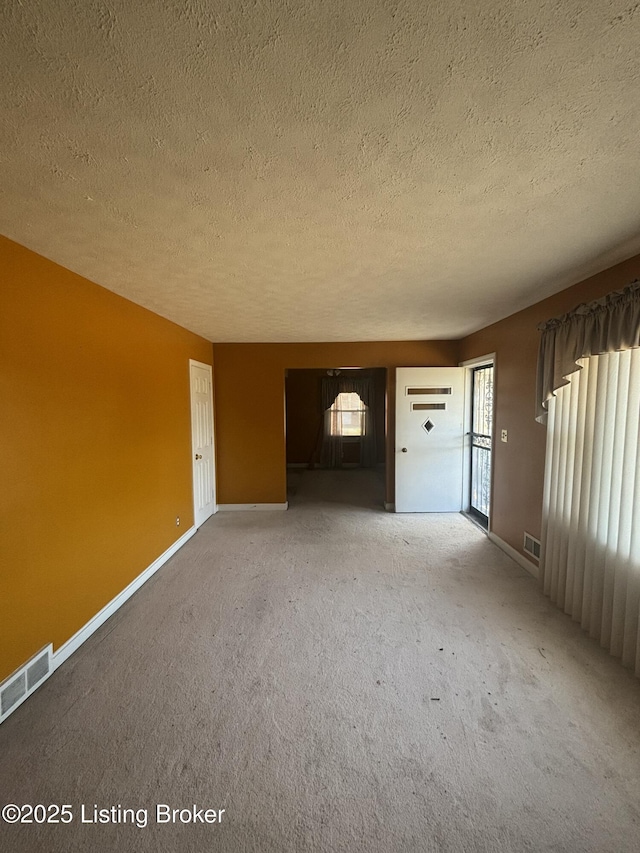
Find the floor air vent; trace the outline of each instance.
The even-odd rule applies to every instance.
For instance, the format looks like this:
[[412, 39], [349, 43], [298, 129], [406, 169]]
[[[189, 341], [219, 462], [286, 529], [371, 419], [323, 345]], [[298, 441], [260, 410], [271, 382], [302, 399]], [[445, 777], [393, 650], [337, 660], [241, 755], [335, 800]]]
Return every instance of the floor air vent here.
[[49, 675], [51, 671], [51, 657], [52, 647], [50, 644], [39, 652], [25, 664], [17, 670], [0, 684], [0, 723], [28, 697]]
[[525, 531], [524, 536], [524, 543], [523, 550], [535, 560], [539, 562], [541, 551], [541, 545], [540, 541]]

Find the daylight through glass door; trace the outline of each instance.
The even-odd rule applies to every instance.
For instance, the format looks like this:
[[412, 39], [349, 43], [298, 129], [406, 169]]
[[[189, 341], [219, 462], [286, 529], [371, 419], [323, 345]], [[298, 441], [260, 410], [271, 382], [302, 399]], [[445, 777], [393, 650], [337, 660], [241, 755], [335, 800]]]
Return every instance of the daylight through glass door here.
[[475, 367], [472, 372], [472, 405], [470, 485], [470, 512], [483, 526], [488, 527], [491, 495], [491, 454], [493, 430], [493, 364]]

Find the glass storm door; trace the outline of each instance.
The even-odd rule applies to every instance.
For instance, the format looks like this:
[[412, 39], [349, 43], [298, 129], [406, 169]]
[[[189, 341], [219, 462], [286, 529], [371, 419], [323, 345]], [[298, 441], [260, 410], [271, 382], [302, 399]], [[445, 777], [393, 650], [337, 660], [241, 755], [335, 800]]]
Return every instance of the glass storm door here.
[[493, 429], [493, 410], [494, 366], [490, 364], [474, 368], [472, 372], [472, 420], [470, 450], [471, 454], [470, 467], [470, 512], [484, 527], [488, 528], [491, 498], [491, 456]]

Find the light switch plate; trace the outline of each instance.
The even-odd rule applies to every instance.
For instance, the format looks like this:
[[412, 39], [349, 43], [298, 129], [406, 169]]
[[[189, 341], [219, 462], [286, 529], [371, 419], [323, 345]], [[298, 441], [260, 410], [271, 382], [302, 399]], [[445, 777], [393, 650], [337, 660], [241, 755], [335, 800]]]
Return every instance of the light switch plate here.
[[504, 430], [501, 430], [501, 441], [503, 442], [507, 442], [508, 440], [508, 433], [506, 429], [502, 429]]

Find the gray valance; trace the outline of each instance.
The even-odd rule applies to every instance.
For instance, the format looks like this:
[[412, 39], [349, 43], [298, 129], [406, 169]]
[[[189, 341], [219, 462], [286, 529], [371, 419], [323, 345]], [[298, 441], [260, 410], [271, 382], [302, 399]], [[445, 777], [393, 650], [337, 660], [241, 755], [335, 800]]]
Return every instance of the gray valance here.
[[580, 305], [572, 311], [558, 318], [552, 319], [538, 326], [542, 334], [539, 350], [537, 374], [537, 404], [536, 421], [546, 422], [548, 400], [552, 397], [555, 391], [569, 382], [567, 376], [581, 369], [577, 362], [581, 358], [606, 352], [619, 351], [640, 346], [640, 281], [634, 281], [622, 290], [613, 292], [598, 300]]

